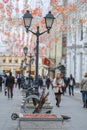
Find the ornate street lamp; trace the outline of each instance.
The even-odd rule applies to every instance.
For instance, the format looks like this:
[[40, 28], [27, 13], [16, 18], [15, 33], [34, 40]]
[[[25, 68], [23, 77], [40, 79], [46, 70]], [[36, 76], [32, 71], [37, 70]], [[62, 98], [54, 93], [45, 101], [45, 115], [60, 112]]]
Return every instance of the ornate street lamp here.
[[37, 88], [37, 92], [38, 90], [38, 66], [39, 56], [38, 52], [39, 48], [39, 36], [42, 35], [47, 32], [49, 33], [51, 28], [52, 28], [53, 23], [55, 18], [51, 13], [51, 11], [49, 11], [49, 13], [43, 18], [45, 18], [45, 22], [47, 30], [40, 33], [39, 28], [39, 26], [37, 26], [37, 30], [38, 31], [34, 32], [33, 31], [29, 29], [31, 25], [32, 20], [33, 18], [29, 11], [27, 11], [24, 15], [23, 17], [24, 23], [26, 30], [26, 32], [30, 32], [34, 34], [35, 35], [37, 39], [36, 40], [36, 71], [35, 80], [35, 84]]
[[25, 47], [24, 46], [23, 51], [26, 57], [28, 50], [28, 49], [29, 48]]
[[28, 28], [29, 29], [31, 25], [32, 19], [33, 18], [28, 9], [27, 11], [24, 15], [23, 18], [25, 27], [27, 32], [28, 32]]
[[[33, 57], [35, 56], [32, 56], [31, 52], [30, 55], [27, 56], [28, 48], [25, 46], [23, 49], [25, 55], [25, 59], [24, 60], [25, 64], [29, 67], [29, 87], [31, 83], [30, 79], [31, 77], [31, 64], [33, 63], [34, 59]], [[28, 62], [27, 64], [27, 60], [26, 56], [30, 58], [29, 64]]]
[[44, 17], [45, 19], [46, 28], [47, 28], [49, 34], [50, 29], [51, 29], [55, 18], [51, 13], [51, 11], [49, 11], [49, 13]]

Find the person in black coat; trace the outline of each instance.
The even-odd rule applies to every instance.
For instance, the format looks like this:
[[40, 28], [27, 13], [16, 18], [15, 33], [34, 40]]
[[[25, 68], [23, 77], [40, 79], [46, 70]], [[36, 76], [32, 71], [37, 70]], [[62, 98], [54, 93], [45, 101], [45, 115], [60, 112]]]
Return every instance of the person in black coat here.
[[46, 82], [47, 89], [49, 89], [50, 84], [51, 82], [49, 77], [47, 77]]
[[0, 76], [0, 91], [2, 91], [2, 83], [3, 81], [2, 76]]
[[13, 88], [15, 80], [15, 79], [12, 75], [12, 71], [11, 73], [10, 71], [9, 76], [7, 76], [6, 83], [8, 94], [8, 98], [11, 98], [9, 97], [13, 98]]
[[43, 81], [41, 75], [38, 80], [38, 84], [41, 89], [43, 86]]
[[70, 94], [74, 95], [74, 90], [75, 80], [73, 76], [72, 75], [71, 73], [70, 76], [68, 79], [69, 91], [69, 95], [72, 95]]

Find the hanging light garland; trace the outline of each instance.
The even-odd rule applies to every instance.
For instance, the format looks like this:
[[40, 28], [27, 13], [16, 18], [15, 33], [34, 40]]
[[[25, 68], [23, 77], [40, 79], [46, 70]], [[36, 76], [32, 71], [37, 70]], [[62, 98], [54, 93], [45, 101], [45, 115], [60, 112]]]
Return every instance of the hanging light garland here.
[[8, 3], [10, 1], [8, 0], [3, 0], [4, 3]]

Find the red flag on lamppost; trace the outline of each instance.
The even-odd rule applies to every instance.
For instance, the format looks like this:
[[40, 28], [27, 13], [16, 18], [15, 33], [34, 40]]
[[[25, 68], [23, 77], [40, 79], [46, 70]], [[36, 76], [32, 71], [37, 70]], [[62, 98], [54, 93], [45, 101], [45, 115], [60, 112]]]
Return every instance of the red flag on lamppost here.
[[48, 66], [50, 66], [50, 60], [48, 58], [44, 57], [42, 59], [42, 64]]

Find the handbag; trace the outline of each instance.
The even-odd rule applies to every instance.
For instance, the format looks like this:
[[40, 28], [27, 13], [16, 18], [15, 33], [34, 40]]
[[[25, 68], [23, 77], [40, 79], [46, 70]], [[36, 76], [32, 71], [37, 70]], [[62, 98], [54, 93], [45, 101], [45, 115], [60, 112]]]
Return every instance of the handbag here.
[[59, 94], [63, 94], [62, 90], [59, 88], [58, 93]]

